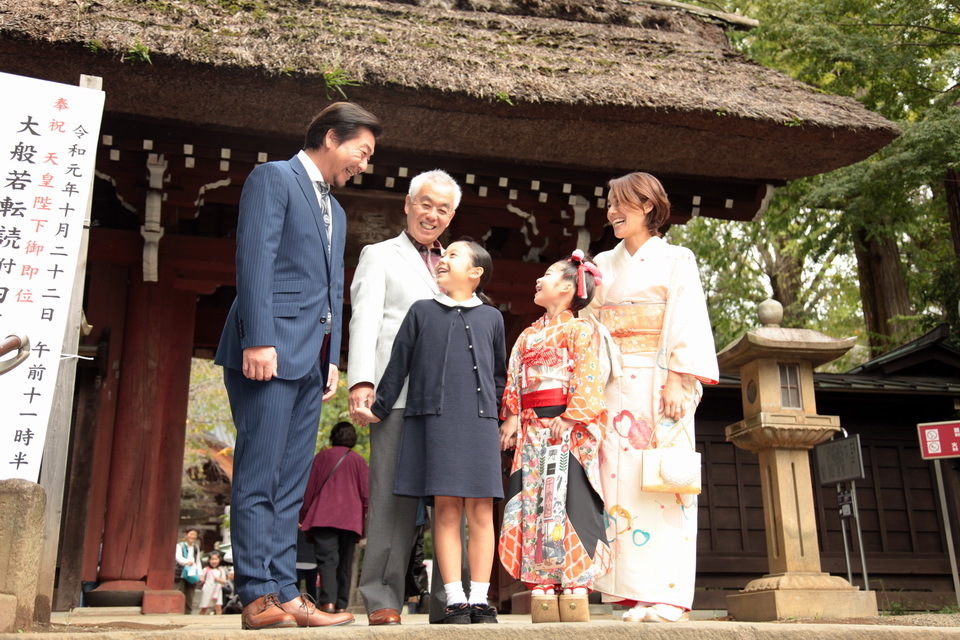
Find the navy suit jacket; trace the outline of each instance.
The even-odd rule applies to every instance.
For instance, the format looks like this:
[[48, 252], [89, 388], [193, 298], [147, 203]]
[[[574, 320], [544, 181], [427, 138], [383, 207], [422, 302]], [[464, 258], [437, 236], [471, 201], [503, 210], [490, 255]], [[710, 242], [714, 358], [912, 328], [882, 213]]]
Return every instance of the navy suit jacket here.
[[240, 201], [236, 252], [237, 294], [229, 313], [215, 358], [216, 364], [242, 370], [242, 349], [255, 346], [275, 346], [278, 356], [277, 377], [290, 381], [305, 376], [321, 356], [328, 312], [333, 316], [328, 357], [319, 363], [321, 379], [326, 381], [328, 361], [339, 364], [344, 278], [343, 258], [346, 226], [345, 213], [334, 197], [330, 196], [333, 230], [331, 251], [327, 249], [326, 232], [315, 189], [299, 159], [295, 155], [291, 160], [265, 163], [252, 171], [244, 185]]

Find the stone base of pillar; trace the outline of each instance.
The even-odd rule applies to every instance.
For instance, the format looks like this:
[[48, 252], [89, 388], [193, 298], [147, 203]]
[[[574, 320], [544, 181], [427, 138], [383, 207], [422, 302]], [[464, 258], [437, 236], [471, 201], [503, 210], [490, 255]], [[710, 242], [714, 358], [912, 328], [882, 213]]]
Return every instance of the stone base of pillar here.
[[861, 591], [842, 578], [823, 573], [787, 573], [778, 575], [769, 575], [750, 582], [741, 593], [726, 597], [728, 613], [736, 620], [756, 622], [780, 620], [795, 618], [845, 618], [878, 616], [876, 593], [872, 591]]
[[17, 624], [17, 612], [18, 604], [17, 597], [13, 595], [0, 594], [0, 633], [14, 633], [18, 631]]
[[147, 587], [145, 581], [126, 580], [104, 581], [95, 589], [85, 594], [86, 605], [93, 607], [121, 607], [142, 606], [143, 594]]
[[38, 484], [21, 479], [5, 479], [0, 482], [0, 593], [4, 596], [0, 602], [0, 633], [11, 633], [31, 630], [38, 600], [48, 603], [50, 594], [38, 594], [38, 578], [41, 571], [41, 561], [44, 532], [46, 496], [44, 489]]

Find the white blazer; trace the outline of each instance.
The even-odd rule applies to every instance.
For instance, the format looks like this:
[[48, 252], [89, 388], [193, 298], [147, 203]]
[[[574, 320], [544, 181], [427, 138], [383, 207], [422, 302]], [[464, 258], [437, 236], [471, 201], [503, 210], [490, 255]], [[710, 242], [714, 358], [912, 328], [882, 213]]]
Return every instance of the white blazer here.
[[[422, 257], [405, 233], [401, 232], [396, 238], [365, 246], [362, 250], [350, 288], [351, 316], [349, 328], [349, 349], [347, 355], [347, 388], [362, 382], [378, 384], [389, 361], [393, 344], [400, 326], [410, 307], [416, 300], [433, 298], [439, 290]], [[393, 408], [405, 408], [407, 389], [406, 382]]]

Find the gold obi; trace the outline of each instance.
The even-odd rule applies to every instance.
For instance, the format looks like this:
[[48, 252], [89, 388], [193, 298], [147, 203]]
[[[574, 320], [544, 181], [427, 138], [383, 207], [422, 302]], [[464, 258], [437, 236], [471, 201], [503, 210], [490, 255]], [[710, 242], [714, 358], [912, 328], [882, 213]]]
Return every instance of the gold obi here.
[[666, 302], [663, 303], [652, 303], [609, 305], [602, 306], [600, 310], [600, 320], [607, 328], [622, 353], [632, 353], [657, 352], [665, 312]]

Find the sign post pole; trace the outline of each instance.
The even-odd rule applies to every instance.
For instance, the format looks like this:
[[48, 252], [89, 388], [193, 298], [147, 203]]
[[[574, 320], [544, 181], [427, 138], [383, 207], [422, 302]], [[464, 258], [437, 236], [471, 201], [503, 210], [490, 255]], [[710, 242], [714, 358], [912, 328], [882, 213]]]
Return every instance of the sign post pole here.
[[958, 607], [960, 607], [960, 577], [958, 577], [958, 572], [956, 556], [952, 536], [952, 530], [948, 512], [940, 460], [935, 458], [934, 463], [935, 472], [944, 524], [944, 528], [951, 568], [953, 581]]
[[[859, 434], [850, 435], [842, 428], [843, 437], [822, 443], [814, 447], [818, 469], [818, 475], [822, 486], [836, 483], [842, 536], [849, 583], [853, 583], [850, 553], [845, 520], [852, 518], [856, 520], [856, 530], [861, 562], [861, 569], [864, 580], [864, 591], [869, 591], [869, 583], [862, 538], [856, 492], [855, 480], [864, 477], [863, 462]], [[845, 490], [847, 480], [852, 484], [849, 492]]]
[[868, 573], [866, 565], [861, 526], [859, 516], [858, 505], [855, 480], [851, 480], [851, 491], [853, 511], [856, 515], [855, 520], [858, 544], [861, 562], [861, 569], [864, 581], [864, 590], [870, 591]]
[[960, 422], [954, 421], [946, 422], [922, 423], [917, 424], [920, 443], [921, 457], [926, 460], [933, 460], [948, 553], [957, 603], [960, 608], [960, 578], [958, 574], [957, 564], [952, 532], [940, 462], [940, 458], [960, 458]]
[[[848, 577], [848, 582], [853, 583], [852, 570], [849, 547], [847, 536], [846, 517], [845, 519], [841, 512], [840, 523], [844, 550], [844, 554]], [[839, 502], [843, 493], [843, 483], [837, 483], [838, 502]]]

